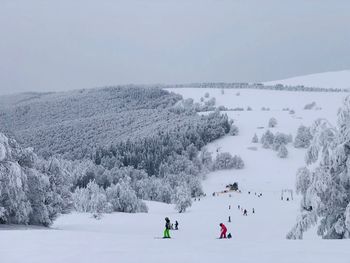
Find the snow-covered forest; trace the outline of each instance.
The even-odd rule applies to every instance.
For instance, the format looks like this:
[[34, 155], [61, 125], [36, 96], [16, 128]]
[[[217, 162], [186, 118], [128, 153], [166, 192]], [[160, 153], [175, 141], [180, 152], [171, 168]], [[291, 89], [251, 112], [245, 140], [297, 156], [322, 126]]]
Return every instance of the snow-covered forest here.
[[[55, 157], [57, 168], [63, 171], [70, 186], [67, 191], [72, 191], [72, 196], [66, 196], [63, 201], [69, 203], [78, 211], [98, 214], [116, 211], [123, 212], [147, 212], [147, 205], [140, 200], [150, 200], [168, 203], [179, 202], [179, 192], [186, 192], [190, 198], [202, 195], [201, 181], [208, 172], [215, 169], [243, 168], [243, 160], [238, 156], [226, 156], [228, 164], [222, 164], [222, 158], [212, 159], [211, 153], [202, 148], [207, 144], [237, 129], [226, 115], [217, 111], [204, 115], [198, 115], [192, 101], [182, 100], [181, 96], [156, 88], [126, 87], [113, 87], [96, 90], [83, 90], [64, 93], [36, 94], [23, 94], [24, 98], [17, 100], [17, 96], [13, 97], [14, 101], [1, 108], [2, 123], [1, 130], [23, 143], [23, 145], [32, 147], [45, 162]], [[47, 225], [52, 222], [45, 222], [29, 220], [21, 220], [17, 223], [42, 224]], [[10, 220], [3, 220], [11, 223], [16, 221]], [[3, 209], [12, 209], [6, 205]], [[7, 188], [7, 182], [2, 187]], [[38, 213], [35, 209], [32, 214]]]
[[0, 223], [11, 224], [30, 224], [47, 226], [51, 225], [58, 215], [69, 212], [71, 205], [71, 194], [70, 190], [71, 184], [71, 179], [68, 174], [61, 166], [56, 158], [50, 158], [46, 160], [40, 158], [29, 148], [22, 148], [13, 140], [0, 133]]
[[1, 110], [2, 122], [0, 130], [12, 136], [26, 147], [33, 147], [37, 153], [46, 157], [55, 154], [60, 154], [69, 159], [79, 159], [91, 156], [96, 147], [136, 138], [143, 138], [160, 131], [164, 132], [174, 128], [168, 123], [186, 123], [195, 122], [199, 117], [193, 114], [180, 114], [172, 112], [171, 109], [177, 102], [181, 100], [181, 96], [158, 89], [112, 87], [100, 89], [83, 90], [59, 93], [39, 94], [23, 94], [19, 100], [16, 96], [6, 97], [7, 103], [2, 104]]

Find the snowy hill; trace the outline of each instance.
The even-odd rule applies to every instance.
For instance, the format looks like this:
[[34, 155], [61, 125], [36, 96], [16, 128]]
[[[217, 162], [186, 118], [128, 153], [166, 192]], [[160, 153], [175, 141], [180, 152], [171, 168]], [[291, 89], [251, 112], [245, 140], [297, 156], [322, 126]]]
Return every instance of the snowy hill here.
[[332, 88], [345, 89], [350, 90], [350, 70], [345, 70], [341, 71], [327, 72], [294, 77], [286, 79], [270, 81], [263, 84], [268, 85], [282, 84], [288, 86], [295, 86], [302, 85], [308, 87]]
[[[317, 118], [327, 118], [331, 123], [335, 123], [337, 111], [347, 93], [337, 92], [296, 92], [265, 90], [237, 89], [225, 89], [223, 95], [221, 89], [179, 88], [171, 90], [199, 102], [207, 91], [210, 98], [215, 97], [217, 104], [231, 108], [242, 107], [241, 111], [227, 111], [228, 115], [239, 128], [239, 136], [227, 136], [211, 143], [206, 147], [215, 154], [227, 151], [233, 154], [239, 154], [245, 162], [245, 168], [241, 170], [231, 170], [211, 172], [203, 183], [206, 196], [196, 201], [186, 213], [177, 213], [172, 205], [148, 201], [149, 214], [133, 214], [115, 213], [106, 215], [100, 220], [93, 219], [91, 215], [75, 213], [58, 218], [51, 230], [31, 229], [20, 229], [16, 231], [0, 231], [0, 253], [3, 262], [49, 262], [165, 262], [216, 262], [233, 260], [239, 262], [291, 262], [319, 263], [324, 262], [349, 262], [350, 252], [350, 240], [338, 240], [330, 241], [322, 240], [312, 231], [308, 232], [303, 241], [285, 240], [286, 234], [294, 224], [299, 208], [299, 196], [294, 196], [294, 200], [281, 200], [281, 189], [294, 189], [296, 169], [304, 164], [305, 149], [296, 149], [291, 144], [287, 145], [289, 156], [285, 159], [278, 158], [275, 151], [250, 142], [255, 133], [260, 137], [267, 129], [268, 120], [272, 117], [276, 118], [278, 123], [271, 131], [289, 133], [294, 137], [300, 124], [309, 125]], [[166, 215], [173, 221], [178, 220], [180, 230], [171, 232], [172, 239], [168, 240], [161, 239]], [[224, 191], [226, 185], [237, 181], [243, 193], [220, 194], [214, 197], [211, 193]], [[225, 223], [233, 237], [231, 240], [217, 240], [220, 222]], [[310, 110], [304, 109], [305, 105], [315, 101], [316, 106]], [[243, 216], [238, 206], [248, 209], [248, 216]], [[10, 227], [0, 226], [0, 230], [12, 229]], [[228, 222], [229, 215], [232, 222]], [[252, 109], [246, 110], [248, 106]]]

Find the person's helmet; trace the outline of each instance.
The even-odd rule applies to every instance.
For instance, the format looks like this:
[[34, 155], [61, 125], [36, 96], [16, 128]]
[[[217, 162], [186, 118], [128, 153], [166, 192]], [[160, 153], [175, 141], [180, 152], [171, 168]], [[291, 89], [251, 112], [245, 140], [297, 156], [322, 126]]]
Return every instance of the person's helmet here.
[[170, 219], [167, 217], [164, 219], [167, 221]]
[[222, 223], [218, 224], [221, 226], [224, 224]]

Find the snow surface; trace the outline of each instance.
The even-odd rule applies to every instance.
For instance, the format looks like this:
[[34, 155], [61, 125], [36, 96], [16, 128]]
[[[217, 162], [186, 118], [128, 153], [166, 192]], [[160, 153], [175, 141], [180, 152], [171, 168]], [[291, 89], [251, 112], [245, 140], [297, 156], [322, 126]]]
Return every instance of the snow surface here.
[[[350, 263], [350, 240], [322, 240], [311, 230], [303, 240], [286, 240], [285, 235], [295, 222], [298, 210], [299, 196], [290, 202], [280, 200], [281, 190], [285, 188], [294, 189], [296, 169], [303, 165], [305, 150], [297, 149], [288, 144], [289, 157], [285, 159], [278, 158], [277, 153], [269, 149], [263, 149], [260, 144], [250, 143], [255, 132], [260, 137], [266, 129], [269, 119], [274, 116], [278, 122], [277, 127], [269, 130], [274, 132], [281, 131], [295, 135], [299, 124], [310, 125], [316, 118], [325, 117], [335, 124], [337, 111], [346, 93], [293, 92], [264, 90], [226, 90], [222, 96], [220, 89], [172, 89], [186, 98], [193, 98], [197, 101], [208, 92], [217, 99], [217, 105], [224, 105], [230, 108], [251, 106], [254, 111], [228, 111], [228, 116], [234, 120], [240, 131], [239, 136], [227, 136], [208, 145], [208, 149], [216, 153], [227, 151], [242, 156], [246, 169], [212, 172], [202, 184], [207, 195], [199, 201], [193, 202], [193, 206], [185, 213], [180, 214], [175, 211], [174, 206], [155, 202], [148, 202], [149, 214], [132, 214], [116, 213], [104, 215], [101, 220], [94, 220], [91, 215], [75, 213], [60, 217], [50, 229], [6, 226], [0, 226], [0, 262], [52, 263], [89, 262], [93, 263], [102, 262], [218, 262], [222, 261], [271, 263], [272, 262], [303, 262], [307, 263], [336, 262]], [[171, 231], [172, 240], [161, 240], [166, 215], [174, 222], [178, 219], [180, 231]], [[221, 194], [213, 198], [212, 193], [224, 190], [225, 185], [237, 181], [243, 193]], [[220, 222], [225, 223], [234, 238], [228, 240], [218, 240]], [[315, 101], [320, 110], [303, 110], [305, 104]], [[237, 205], [248, 209], [248, 217], [243, 216]], [[287, 107], [294, 109], [295, 115], [281, 109]], [[271, 111], [261, 111], [261, 107], [269, 107]], [[254, 192], [264, 194], [259, 199]], [[229, 215], [233, 222], [227, 223]], [[256, 146], [256, 150], [247, 148]], [[257, 212], [253, 215], [252, 208]], [[235, 95], [240, 91], [240, 96]]]
[[312, 87], [329, 88], [350, 89], [350, 70], [345, 70], [341, 71], [327, 72], [307, 75], [289, 78], [287, 79], [270, 81], [263, 84], [267, 85], [271, 85], [280, 84], [292, 86], [303, 85], [303, 86]]

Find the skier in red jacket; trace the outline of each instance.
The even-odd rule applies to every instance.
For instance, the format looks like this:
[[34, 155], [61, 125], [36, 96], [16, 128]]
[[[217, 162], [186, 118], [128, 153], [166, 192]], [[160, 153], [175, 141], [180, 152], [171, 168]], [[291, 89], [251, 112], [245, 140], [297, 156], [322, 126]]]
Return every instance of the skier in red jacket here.
[[226, 226], [222, 223], [220, 223], [221, 231], [220, 239], [225, 238], [226, 238], [226, 234], [227, 230]]

